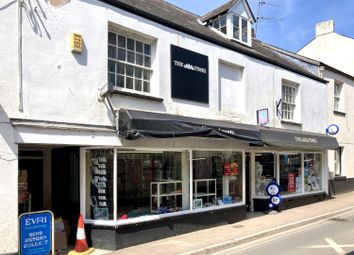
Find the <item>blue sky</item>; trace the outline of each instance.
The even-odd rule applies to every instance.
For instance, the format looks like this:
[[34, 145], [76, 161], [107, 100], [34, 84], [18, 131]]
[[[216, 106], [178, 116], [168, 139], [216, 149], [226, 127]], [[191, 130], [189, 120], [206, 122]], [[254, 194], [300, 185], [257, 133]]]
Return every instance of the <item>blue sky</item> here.
[[[266, 4], [262, 5], [260, 12], [260, 17], [270, 17], [279, 21], [263, 21], [258, 24], [257, 38], [265, 42], [291, 51], [296, 52], [309, 42], [315, 37], [315, 25], [319, 22], [333, 19], [335, 23], [335, 31], [340, 34], [354, 38], [354, 0], [265, 0]], [[229, 1], [227, 0], [166, 0], [169, 2], [183, 9], [199, 15], [203, 15]], [[259, 0], [249, 0], [254, 16], [257, 17]]]

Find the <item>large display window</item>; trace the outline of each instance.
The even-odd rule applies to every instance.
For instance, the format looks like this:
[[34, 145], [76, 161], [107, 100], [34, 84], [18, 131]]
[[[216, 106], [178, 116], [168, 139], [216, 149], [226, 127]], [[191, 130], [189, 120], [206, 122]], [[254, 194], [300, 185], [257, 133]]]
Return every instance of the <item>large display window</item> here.
[[133, 152], [135, 153], [117, 152], [117, 195], [118, 219], [122, 219], [133, 218], [146, 215], [171, 213], [189, 209], [189, 186], [182, 183], [189, 183], [189, 164], [187, 160], [188, 152]]
[[242, 152], [235, 152], [229, 151], [225, 152], [215, 151], [193, 151], [193, 209], [204, 208], [214, 206], [219, 206], [241, 202], [243, 193], [243, 183], [242, 179], [243, 173], [243, 157]]
[[281, 189], [281, 194], [303, 193], [302, 192], [302, 153], [284, 153], [279, 155], [279, 175], [280, 179], [279, 182]]
[[305, 192], [310, 192], [315, 191], [322, 190], [322, 155], [318, 153], [304, 153], [304, 184]]
[[113, 173], [114, 149], [93, 149], [86, 151], [86, 217], [90, 219], [101, 220], [111, 220], [114, 218], [113, 211]]
[[275, 154], [273, 153], [256, 153], [255, 156], [255, 195], [258, 196], [267, 196], [266, 189], [267, 185], [275, 178], [276, 178], [275, 171]]

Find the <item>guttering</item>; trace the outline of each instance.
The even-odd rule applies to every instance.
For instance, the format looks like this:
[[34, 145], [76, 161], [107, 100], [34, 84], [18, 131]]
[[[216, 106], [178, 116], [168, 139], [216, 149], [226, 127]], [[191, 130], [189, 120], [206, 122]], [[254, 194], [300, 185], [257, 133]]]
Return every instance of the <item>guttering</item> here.
[[238, 52], [262, 61], [285, 69], [304, 76], [323, 83], [327, 83], [327, 81], [317, 76], [291, 67], [275, 61], [272, 59], [267, 58], [263, 56], [258, 53], [251, 50], [252, 48], [248, 49], [232, 46], [231, 42], [227, 43], [210, 36], [195, 31], [157, 16], [131, 6], [116, 0], [98, 0], [100, 1], [123, 10], [134, 14], [165, 26], [185, 33], [222, 47]]
[[112, 90], [113, 92], [112, 86], [110, 86], [106, 83], [102, 88], [99, 88], [98, 93], [98, 100], [101, 101], [106, 101], [111, 112], [114, 118], [115, 124], [115, 129], [118, 134], [119, 131], [119, 118], [118, 111], [115, 109], [112, 101], [111, 98]]

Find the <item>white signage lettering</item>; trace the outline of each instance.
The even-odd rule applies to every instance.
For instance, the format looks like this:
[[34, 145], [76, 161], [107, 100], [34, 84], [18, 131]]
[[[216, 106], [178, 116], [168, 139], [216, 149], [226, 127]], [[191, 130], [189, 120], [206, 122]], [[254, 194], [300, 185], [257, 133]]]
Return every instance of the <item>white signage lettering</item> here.
[[316, 138], [301, 137], [295, 136], [295, 140], [296, 142], [311, 143], [316, 143], [318, 142]]
[[205, 68], [204, 68], [197, 66], [187, 63], [185, 63], [181, 61], [174, 60], [174, 62], [173, 60], [175, 66], [181, 67], [186, 69], [198, 72], [205, 73], [206, 75], [207, 71]]

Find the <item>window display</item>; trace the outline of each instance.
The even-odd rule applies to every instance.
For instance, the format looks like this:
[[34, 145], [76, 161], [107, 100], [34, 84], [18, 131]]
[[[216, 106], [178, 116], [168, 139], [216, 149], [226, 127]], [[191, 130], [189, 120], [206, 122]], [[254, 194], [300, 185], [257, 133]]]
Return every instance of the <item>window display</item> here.
[[189, 169], [188, 158], [185, 153], [179, 152], [136, 152], [132, 153], [124, 152], [117, 152], [117, 162], [118, 214], [118, 219], [124, 219], [153, 214], [161, 214], [179, 211], [189, 209], [189, 191], [188, 187], [189, 179]]
[[93, 219], [97, 219], [106, 220], [113, 219], [113, 177], [113, 150], [107, 149], [94, 149], [86, 152], [86, 161], [87, 175], [86, 175], [89, 180], [87, 189], [86, 189], [88, 193], [86, 206], [88, 207], [86, 212], [89, 218]]
[[322, 189], [322, 177], [321, 154], [308, 153], [304, 153], [304, 184], [305, 192], [317, 191]]
[[193, 151], [193, 202], [194, 208], [208, 207], [236, 203], [242, 201], [242, 177], [243, 157], [241, 152], [231, 152], [203, 151]]
[[255, 156], [255, 179], [256, 181], [255, 186], [256, 192], [256, 196], [265, 196], [267, 195], [266, 190], [265, 190], [267, 186], [275, 177], [274, 171], [275, 167], [274, 158], [274, 154], [272, 153], [256, 153]]
[[280, 154], [279, 156], [280, 168], [280, 185], [282, 193], [282, 194], [297, 193], [302, 193], [302, 176], [301, 157], [302, 159], [301, 153], [288, 153], [286, 154]]

